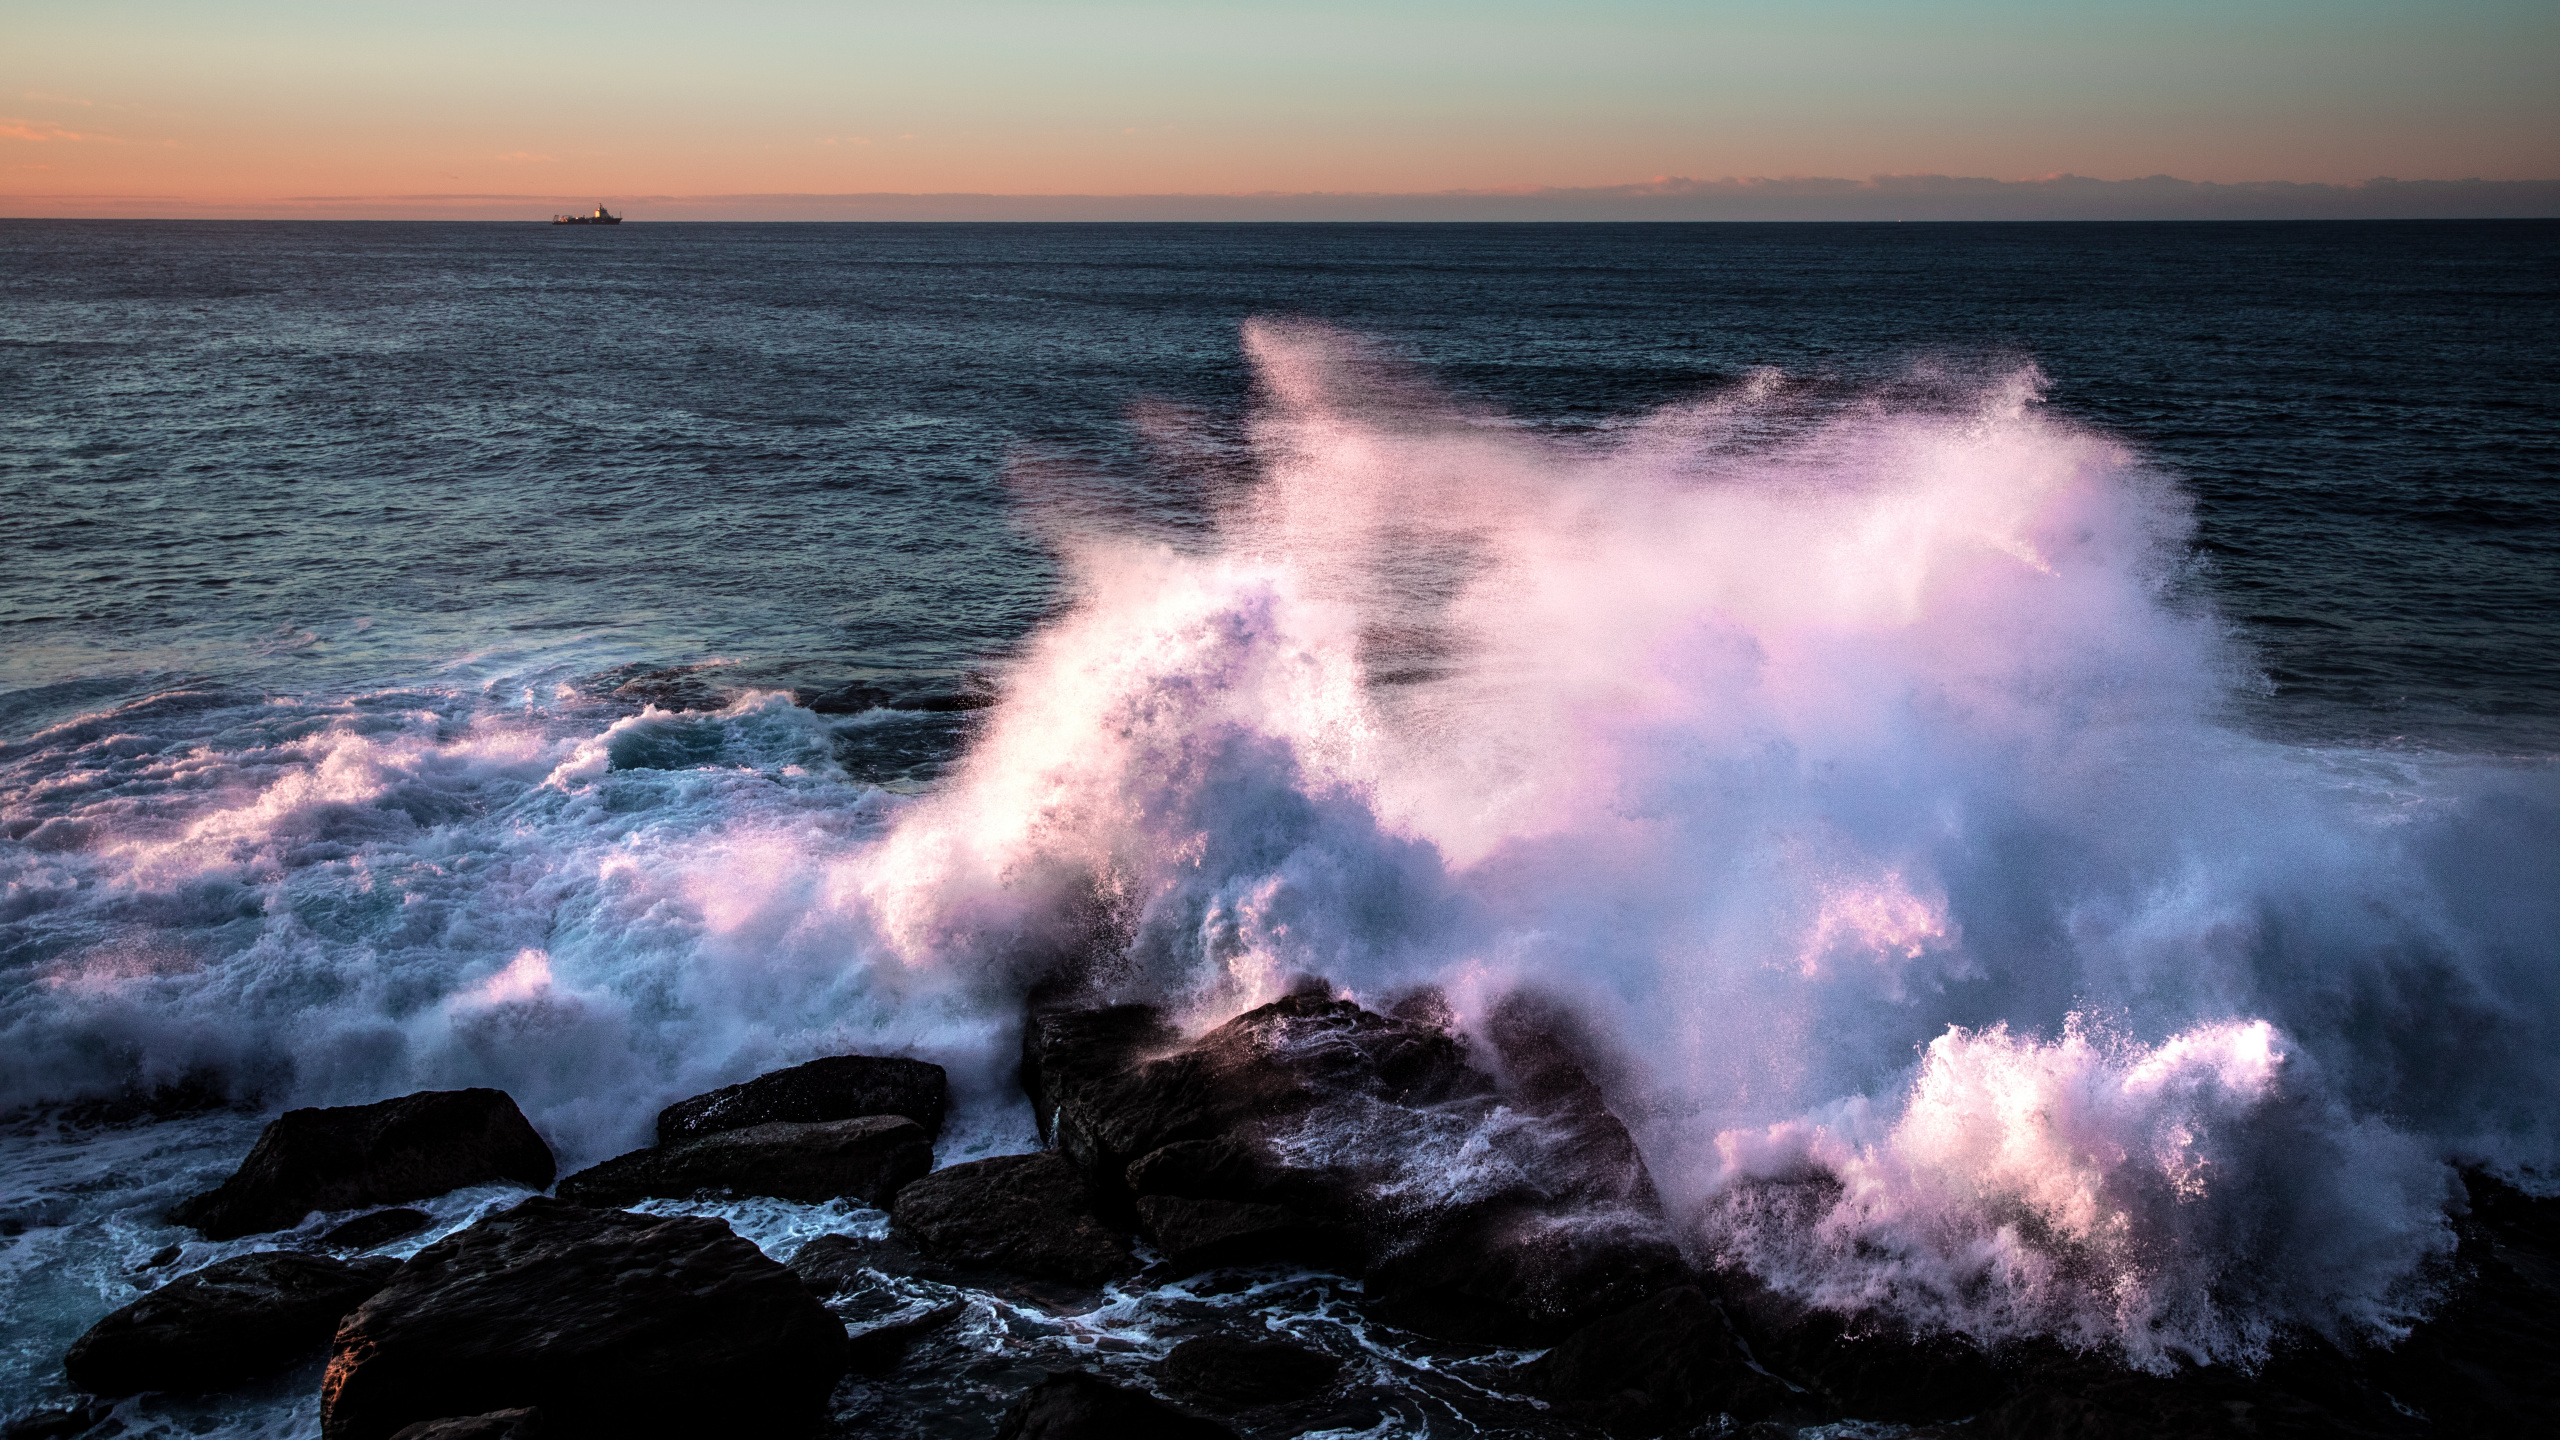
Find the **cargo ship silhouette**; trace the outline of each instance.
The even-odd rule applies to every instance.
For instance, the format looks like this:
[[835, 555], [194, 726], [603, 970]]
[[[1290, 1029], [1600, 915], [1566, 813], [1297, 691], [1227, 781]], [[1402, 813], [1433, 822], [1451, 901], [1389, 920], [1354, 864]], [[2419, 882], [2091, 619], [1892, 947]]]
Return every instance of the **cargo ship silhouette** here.
[[608, 225], [622, 223], [622, 218], [611, 214], [599, 203], [592, 215], [570, 215], [554, 214], [551, 224], [559, 225]]

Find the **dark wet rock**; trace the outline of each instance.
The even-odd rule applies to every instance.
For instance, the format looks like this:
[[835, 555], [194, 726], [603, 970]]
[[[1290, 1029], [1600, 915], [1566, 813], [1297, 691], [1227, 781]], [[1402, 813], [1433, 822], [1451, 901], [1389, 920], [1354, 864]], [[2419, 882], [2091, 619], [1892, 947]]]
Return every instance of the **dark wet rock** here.
[[69, 1405], [36, 1411], [11, 1422], [0, 1434], [0, 1440], [68, 1440], [86, 1433], [106, 1421], [112, 1407], [105, 1404], [84, 1401]]
[[516, 1408], [475, 1415], [447, 1418], [421, 1422], [404, 1427], [392, 1436], [390, 1440], [540, 1440], [548, 1433], [540, 1409]]
[[901, 695], [890, 702], [890, 708], [923, 713], [959, 713], [989, 708], [997, 704], [997, 696], [980, 691], [968, 690], [924, 690]]
[[652, 1197], [685, 1198], [700, 1192], [770, 1196], [810, 1203], [850, 1197], [883, 1206], [901, 1187], [931, 1170], [931, 1142], [922, 1126], [905, 1116], [885, 1114], [821, 1123], [772, 1122], [710, 1134], [677, 1144], [631, 1152], [570, 1176], [558, 1185], [559, 1198], [584, 1205], [612, 1207]]
[[504, 1091], [476, 1089], [419, 1093], [369, 1105], [291, 1110], [269, 1124], [237, 1172], [219, 1187], [173, 1207], [169, 1217], [215, 1240], [291, 1227], [312, 1211], [341, 1210], [429, 1198], [466, 1186], [503, 1181], [547, 1189], [557, 1172], [550, 1150]]
[[1540, 996], [1516, 993], [1494, 1007], [1485, 1028], [1505, 1077], [1504, 1095], [1520, 1112], [1534, 1116], [1535, 1164], [1548, 1175], [1566, 1178], [1561, 1190], [1570, 1197], [1631, 1204], [1647, 1210], [1659, 1206], [1655, 1188], [1631, 1135], [1608, 1107], [1602, 1088], [1589, 1077], [1589, 1057], [1596, 1048], [1570, 1012]]
[[1158, 1246], [1171, 1270], [1180, 1275], [1217, 1267], [1289, 1260], [1318, 1264], [1356, 1262], [1358, 1248], [1349, 1238], [1320, 1228], [1286, 1207], [1252, 1202], [1160, 1195], [1142, 1195], [1136, 1203], [1143, 1232]]
[[1340, 1360], [1325, 1352], [1285, 1341], [1209, 1334], [1184, 1341], [1156, 1366], [1157, 1377], [1169, 1387], [1214, 1409], [1233, 1410], [1292, 1403], [1318, 1395], [1332, 1385], [1343, 1367]]
[[1847, 1316], [1803, 1306], [1743, 1276], [1720, 1276], [1725, 1313], [1732, 1318], [1762, 1365], [1799, 1387], [1811, 1405], [1828, 1414], [1897, 1423], [1948, 1421], [1982, 1413], [2011, 1390], [2015, 1380], [2000, 1358], [1957, 1336], [1913, 1333], [1886, 1318]]
[[2161, 1435], [2281, 1437], [2426, 1437], [2549, 1433], [2560, 1420], [2560, 1200], [2535, 1200], [2488, 1176], [2465, 1175], [2468, 1211], [2455, 1221], [2458, 1244], [2450, 1289], [2428, 1320], [2395, 1347], [2346, 1350], [2315, 1337], [2295, 1336], [2252, 1374], [2212, 1365], [2160, 1376], [2129, 1372], [2098, 1357], [2060, 1353], [2001, 1356], [2008, 1392], [1952, 1434], [2007, 1440], [2094, 1440]]
[[955, 1299], [912, 1313], [899, 1315], [854, 1329], [849, 1336], [851, 1369], [857, 1373], [878, 1374], [895, 1368], [914, 1341], [957, 1320], [966, 1311], [967, 1302]]
[[940, 1136], [947, 1100], [947, 1079], [941, 1066], [901, 1057], [839, 1056], [820, 1059], [687, 1099], [662, 1110], [657, 1121], [658, 1143], [663, 1146], [716, 1133], [776, 1122], [817, 1123], [887, 1115], [904, 1116], [923, 1128], [929, 1140]]
[[415, 1233], [431, 1224], [433, 1219], [425, 1212], [406, 1207], [381, 1210], [355, 1217], [331, 1229], [321, 1237], [321, 1244], [335, 1248], [357, 1250], [369, 1249]]
[[295, 1252], [273, 1251], [235, 1257], [184, 1275], [100, 1320], [68, 1348], [63, 1368], [74, 1386], [97, 1395], [118, 1396], [147, 1391], [198, 1393], [222, 1390], [319, 1354], [343, 1317], [380, 1289], [399, 1268], [397, 1260], [371, 1259], [348, 1262]]
[[820, 1235], [804, 1243], [786, 1264], [810, 1291], [820, 1296], [831, 1296], [869, 1287], [866, 1270], [882, 1268], [875, 1259], [880, 1243], [869, 1239], [839, 1234]]
[[996, 1440], [1137, 1440], [1234, 1440], [1233, 1432], [1217, 1422], [1187, 1414], [1146, 1393], [1116, 1386], [1089, 1372], [1054, 1372], [1006, 1413], [996, 1433]]
[[1578, 1331], [1526, 1368], [1528, 1381], [1566, 1411], [1611, 1433], [1681, 1433], [1727, 1415], [1744, 1422], [1759, 1419], [1790, 1398], [1790, 1387], [1755, 1368], [1725, 1314], [1696, 1286], [1677, 1286]]
[[1085, 1186], [1073, 1168], [1052, 1152], [1037, 1152], [952, 1165], [909, 1184], [897, 1194], [891, 1208], [893, 1229], [931, 1259], [966, 1269], [988, 1269], [1090, 1285], [1136, 1269], [1127, 1242], [1096, 1213]]
[[[1045, 1136], [1086, 1174], [1106, 1203], [1134, 1199], [1126, 1187], [1131, 1163], [1178, 1142], [1226, 1140], [1255, 1154], [1253, 1168], [1267, 1190], [1321, 1192], [1336, 1200], [1359, 1189], [1359, 1164], [1343, 1170], [1282, 1164], [1271, 1158], [1270, 1139], [1319, 1110], [1368, 1110], [1368, 1118], [1386, 1123], [1455, 1098], [1491, 1092], [1490, 1080], [1469, 1067], [1455, 1038], [1438, 1030], [1373, 1014], [1347, 1002], [1308, 992], [1248, 1011], [1187, 1045], [1150, 1006], [1035, 1011], [1026, 1022], [1023, 1077]], [[1284, 1194], [1209, 1196], [1287, 1202]]]
[[1553, 1210], [1505, 1204], [1457, 1219], [1374, 1265], [1365, 1280], [1373, 1312], [1394, 1324], [1446, 1338], [1481, 1341], [1551, 1341], [1691, 1277], [1655, 1214], [1614, 1207]]
[[135, 1268], [137, 1272], [163, 1268], [178, 1260], [183, 1250], [182, 1246], [175, 1244], [163, 1247]]
[[340, 1327], [321, 1394], [325, 1440], [384, 1440], [416, 1421], [519, 1407], [539, 1407], [554, 1440], [723, 1434], [789, 1435], [810, 1433], [849, 1360], [845, 1328], [792, 1273], [712, 1218], [643, 1216], [536, 1197], [427, 1247]]
[[[1061, 1312], [1089, 1310], [1101, 1281], [1070, 1281], [975, 1265], [949, 1263], [926, 1253], [905, 1236], [894, 1233], [877, 1238], [831, 1235], [811, 1239], [792, 1258], [790, 1266], [812, 1292], [823, 1297], [842, 1297], [837, 1306], [883, 1314], [904, 1304], [905, 1294], [888, 1284], [888, 1277], [910, 1278], [972, 1290]], [[1131, 1267], [1124, 1265], [1112, 1272], [1116, 1275]]]
[[621, 666], [598, 675], [587, 683], [593, 688], [623, 700], [669, 711], [715, 711], [729, 703], [730, 690], [718, 683], [723, 666], [716, 664], [695, 664], [655, 667], [642, 662]]
[[1470, 1062], [1464, 1045], [1445, 1028], [1445, 1008], [1415, 1002], [1383, 1016], [1310, 987], [1186, 1041], [1150, 1007], [1035, 1006], [1026, 1021], [1022, 1075], [1046, 1137], [1086, 1178], [1105, 1216], [1137, 1224], [1140, 1199], [1158, 1196], [1283, 1208], [1332, 1241], [1338, 1264], [1357, 1262], [1398, 1323], [1459, 1339], [1549, 1341], [1686, 1277], [1640, 1155], [1546, 1012], [1529, 1011], [1495, 1033], [1512, 1090]]

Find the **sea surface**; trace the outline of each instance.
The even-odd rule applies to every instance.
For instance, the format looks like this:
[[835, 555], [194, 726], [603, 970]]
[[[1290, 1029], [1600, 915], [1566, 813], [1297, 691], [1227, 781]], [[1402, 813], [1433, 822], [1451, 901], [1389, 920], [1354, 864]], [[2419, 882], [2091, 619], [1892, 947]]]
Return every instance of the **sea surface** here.
[[[959, 1106], [944, 1162], [1036, 1144], [1009, 1063], [1022, 991], [1067, 950], [1102, 948], [1120, 988], [1210, 1024], [1312, 972], [1368, 1003], [1431, 984], [1468, 1020], [1515, 987], [1558, 997], [1607, 1039], [1609, 1082], [1694, 1249], [1815, 1301], [1997, 1342], [2046, 1334], [2155, 1370], [2257, 1357], [2292, 1332], [2387, 1345], [2440, 1295], [2456, 1166], [2560, 1184], [2560, 223], [1717, 225], [547, 225], [0, 221], [0, 1261], [0, 1416], [63, 1398], [62, 1347], [164, 1274], [273, 1242], [201, 1243], [158, 1212], [225, 1175], [272, 1112], [473, 1083], [508, 1088], [570, 1169], [641, 1144], [660, 1105], [820, 1053], [909, 1052], [948, 1066]], [[1044, 1363], [1137, 1370], [1189, 1329], [1251, 1315], [1366, 1366], [1341, 1434], [1563, 1433], [1499, 1382], [1501, 1361], [1366, 1326], [1346, 1282], [1272, 1272], [1240, 1292], [1130, 1288], [1064, 1317], [980, 1296], [921, 1380], [848, 1386], [845, 1431], [976, 1436]], [[224, 1401], [127, 1401], [121, 1434], [316, 1435], [316, 1370]], [[753, 1202], [709, 1207], [776, 1254], [877, 1212]], [[1850, 1197], [1825, 1216], [1751, 1202], [1810, 1166]], [[453, 1195], [410, 1250], [512, 1195]]]

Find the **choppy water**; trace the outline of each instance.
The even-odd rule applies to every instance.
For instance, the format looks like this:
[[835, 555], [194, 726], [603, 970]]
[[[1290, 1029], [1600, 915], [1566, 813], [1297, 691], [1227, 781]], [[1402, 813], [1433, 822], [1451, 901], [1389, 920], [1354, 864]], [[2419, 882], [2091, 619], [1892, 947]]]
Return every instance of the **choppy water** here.
[[[41, 1105], [191, 1079], [277, 1108], [481, 1082], [509, 1088], [571, 1166], [637, 1143], [664, 1102], [819, 1052], [902, 1049], [949, 1065], [962, 1106], [945, 1159], [1031, 1143], [1007, 1059], [1020, 984], [1099, 912], [1131, 987], [1213, 1019], [1312, 969], [1367, 998], [1436, 982], [1469, 1014], [1518, 983], [1577, 1005], [1618, 1048], [1611, 1085], [1695, 1244], [1812, 1297], [1978, 1334], [2055, 1333], [2151, 1365], [2251, 1356], [2287, 1325], [2383, 1339], [2427, 1306], [2452, 1161], [2548, 1182], [2560, 1085], [2560, 565], [2560, 226], [2538, 223], [2261, 226], [1073, 227], [1, 224], [0, 1104]], [[30, 1117], [0, 1142], [0, 1390], [50, 1394], [61, 1345], [132, 1291], [131, 1266], [174, 1239], [156, 1211], [227, 1170], [257, 1122], [222, 1115], [99, 1133]], [[1115, 1320], [980, 1316], [963, 1332], [975, 1389], [848, 1402], [975, 1425], [1029, 1355], [1144, 1355], [1181, 1329], [1182, 1296], [1130, 1296]], [[1270, 1312], [1376, 1362], [1387, 1429], [1512, 1413], [1406, 1340], [1374, 1336], [1309, 1299]], [[134, 1412], [135, 1423], [282, 1434], [310, 1427], [307, 1384], [255, 1400]], [[877, 1217], [738, 1212], [772, 1246]], [[1841, 1181], [1837, 1207], [1804, 1214], [1763, 1183], [1817, 1170]]]

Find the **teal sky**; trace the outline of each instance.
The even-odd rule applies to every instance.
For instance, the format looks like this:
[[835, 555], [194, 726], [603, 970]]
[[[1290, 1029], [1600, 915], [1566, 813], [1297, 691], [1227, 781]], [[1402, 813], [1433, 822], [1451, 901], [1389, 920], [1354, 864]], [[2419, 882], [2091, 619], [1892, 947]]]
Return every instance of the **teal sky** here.
[[2560, 4], [2497, 0], [2169, 3], [1713, 3], [1023, 4], [210, 4], [5, 1], [0, 23], [0, 190], [11, 196], [170, 196], [204, 200], [329, 195], [983, 191], [1013, 194], [1436, 190], [1622, 184], [1663, 176], [2174, 175], [2198, 181], [2560, 177]]

